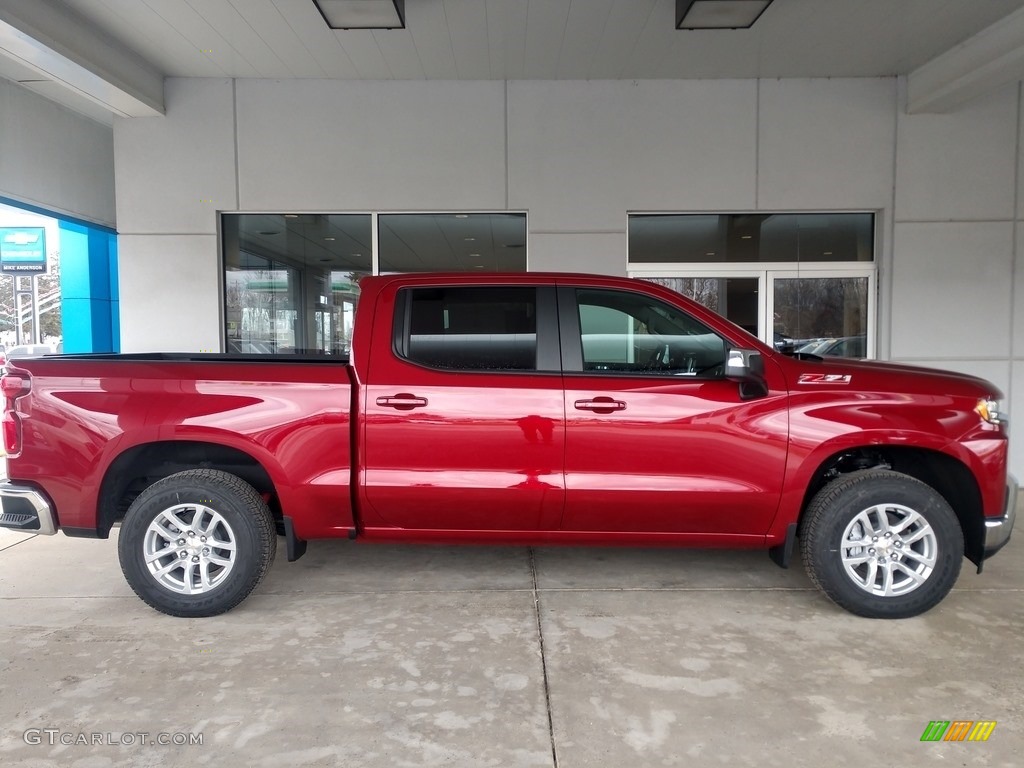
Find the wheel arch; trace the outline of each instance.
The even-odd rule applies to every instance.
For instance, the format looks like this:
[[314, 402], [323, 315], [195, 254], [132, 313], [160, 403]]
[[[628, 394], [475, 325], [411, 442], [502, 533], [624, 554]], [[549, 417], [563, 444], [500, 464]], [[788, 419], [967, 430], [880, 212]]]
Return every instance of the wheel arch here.
[[242, 479], [267, 499], [275, 520], [281, 520], [281, 508], [274, 482], [265, 466], [249, 453], [237, 448], [217, 443], [191, 440], [152, 441], [123, 450], [111, 463], [104, 474], [97, 501], [97, 535], [105, 539], [113, 525], [123, 518], [132, 502], [145, 488], [166, 477], [188, 469], [206, 468], [222, 470]]
[[981, 490], [974, 475], [968, 466], [955, 457], [937, 450], [919, 447], [883, 445], [869, 445], [836, 451], [819, 464], [805, 490], [800, 509], [797, 532], [802, 533], [808, 507], [815, 496], [832, 481], [845, 474], [862, 469], [887, 468], [914, 478], [930, 486], [943, 497], [956, 514], [964, 537], [964, 555], [977, 566], [982, 561], [985, 535], [983, 506]]

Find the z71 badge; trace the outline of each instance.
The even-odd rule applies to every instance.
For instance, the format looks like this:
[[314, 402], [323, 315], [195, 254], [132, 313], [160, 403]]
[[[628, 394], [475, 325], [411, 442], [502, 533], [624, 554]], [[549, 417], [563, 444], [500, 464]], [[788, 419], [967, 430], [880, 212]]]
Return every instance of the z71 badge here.
[[846, 374], [814, 374], [807, 373], [799, 375], [798, 383], [803, 384], [850, 384], [852, 380], [852, 375]]

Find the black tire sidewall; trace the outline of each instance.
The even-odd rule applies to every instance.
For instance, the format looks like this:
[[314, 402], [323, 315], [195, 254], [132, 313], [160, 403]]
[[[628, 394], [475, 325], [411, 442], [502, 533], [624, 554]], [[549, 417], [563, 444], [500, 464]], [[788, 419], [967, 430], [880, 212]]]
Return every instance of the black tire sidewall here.
[[[914, 479], [891, 472], [866, 473], [861, 477], [850, 476], [836, 482], [847, 482], [845, 488], [826, 488], [821, 493], [838, 492], [838, 496], [816, 511], [810, 523], [810, 561], [807, 566], [813, 570], [812, 577], [833, 601], [855, 614], [873, 618], [905, 618], [925, 612], [942, 600], [952, 588], [958, 577], [963, 556], [963, 536], [957, 517], [944, 499], [930, 487]], [[843, 534], [855, 516], [866, 509], [881, 504], [898, 504], [917, 511], [931, 527], [935, 535], [938, 551], [935, 565], [926, 582], [905, 595], [882, 597], [870, 594], [855, 584], [844, 568], [842, 561]]]
[[[258, 584], [269, 565], [264, 559], [273, 557], [273, 547], [268, 551], [266, 535], [260, 528], [267, 522], [259, 519], [260, 515], [270, 516], [263, 502], [253, 489], [233, 476], [211, 472], [202, 477], [188, 471], [166, 478], [153, 485], [137, 497], [129, 509], [120, 530], [118, 546], [120, 563], [125, 576], [137, 595], [153, 608], [170, 615], [188, 617], [210, 616], [225, 612], [240, 603]], [[150, 572], [145, 562], [144, 543], [147, 528], [162, 511], [178, 505], [191, 503], [207, 506], [220, 514], [231, 528], [235, 541], [235, 561], [231, 571], [223, 582], [208, 592], [196, 595], [185, 595], [174, 592], [161, 585]], [[259, 502], [263, 509], [253, 509], [254, 502]]]

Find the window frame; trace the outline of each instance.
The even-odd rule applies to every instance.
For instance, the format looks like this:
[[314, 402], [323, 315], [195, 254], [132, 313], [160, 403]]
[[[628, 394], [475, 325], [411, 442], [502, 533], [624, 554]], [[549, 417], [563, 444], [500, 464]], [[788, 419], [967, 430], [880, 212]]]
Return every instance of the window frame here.
[[[758, 340], [774, 349], [774, 280], [790, 278], [868, 278], [867, 334], [866, 359], [877, 359], [879, 352], [879, 301], [881, 258], [885, 251], [883, 237], [881, 210], [853, 208], [833, 210], [816, 209], [800, 211], [762, 211], [740, 210], [705, 211], [665, 210], [631, 210], [626, 212], [627, 250], [627, 275], [632, 278], [714, 278], [755, 277], [759, 278], [758, 301]], [[634, 262], [630, 260], [630, 220], [634, 217], [669, 215], [741, 215], [746, 214], [872, 214], [873, 220], [872, 257], [870, 261], [832, 261], [680, 262]]]
[[[558, 313], [554, 285], [529, 283], [481, 283], [470, 284], [448, 283], [420, 283], [399, 288], [395, 296], [395, 305], [392, 327], [392, 352], [396, 358], [407, 364], [422, 369], [452, 375], [561, 375], [558, 326]], [[496, 289], [505, 290], [514, 288], [535, 290], [536, 304], [536, 350], [535, 367], [529, 369], [451, 368], [431, 365], [410, 357], [408, 353], [411, 334], [413, 291], [447, 289], [468, 289], [477, 290]]]

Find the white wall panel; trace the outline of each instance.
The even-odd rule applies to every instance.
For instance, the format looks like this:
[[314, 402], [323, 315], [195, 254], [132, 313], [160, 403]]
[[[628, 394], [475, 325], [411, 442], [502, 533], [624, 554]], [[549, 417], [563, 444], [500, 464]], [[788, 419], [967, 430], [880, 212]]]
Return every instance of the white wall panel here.
[[115, 139], [118, 228], [121, 233], [217, 233], [217, 210], [233, 210], [237, 205], [235, 178], [233, 99], [230, 79], [169, 79], [165, 81], [166, 116], [154, 118], [115, 119], [114, 128]]
[[[1024, 222], [1018, 221], [1016, 225], [1016, 240], [1013, 296], [1013, 318], [1010, 330], [1013, 339], [1012, 344], [1012, 355], [1016, 358], [1024, 358]], [[1024, 411], [1024, 403], [1022, 403], [1022, 411]]]
[[1013, 85], [978, 99], [949, 114], [899, 114], [895, 216], [897, 221], [920, 221], [1013, 219], [1014, 213], [1017, 130], [1017, 86]]
[[892, 356], [897, 359], [932, 359], [1009, 358], [1008, 332], [1011, 319], [1011, 276], [1013, 256], [1013, 224], [1008, 222], [902, 223], [895, 224], [893, 272]]
[[896, 85], [893, 79], [816, 80], [764, 80], [760, 82], [759, 108], [758, 207], [765, 210], [880, 209], [891, 205], [895, 132]]
[[220, 303], [220, 268], [217, 257], [218, 248], [216, 235], [119, 235], [119, 259], [121, 348], [123, 352], [167, 351], [219, 351], [222, 322]]
[[0, 78], [0, 195], [36, 205], [82, 219], [110, 226], [115, 224], [114, 143], [111, 129], [52, 102], [12, 82]]
[[260, 81], [237, 82], [240, 205], [243, 210], [485, 209], [505, 207], [504, 83], [498, 82], [355, 82], [320, 80]]
[[1010, 390], [1009, 406], [1010, 434], [1010, 471], [1016, 476], [1019, 481], [1024, 481], [1024, 429], [1014, 428], [1014, 424], [1019, 424], [1024, 418], [1024, 361], [1013, 361], [1012, 368], [1012, 386]]
[[531, 234], [529, 238], [529, 271], [569, 271], [624, 276], [626, 272], [626, 234], [621, 232], [590, 234], [583, 233], [563, 234]]
[[749, 209], [754, 206], [756, 134], [756, 81], [711, 81], [537, 81], [509, 83], [508, 131], [510, 207], [531, 210], [531, 227], [541, 230], [593, 231], [624, 228], [626, 210], [686, 210]]

